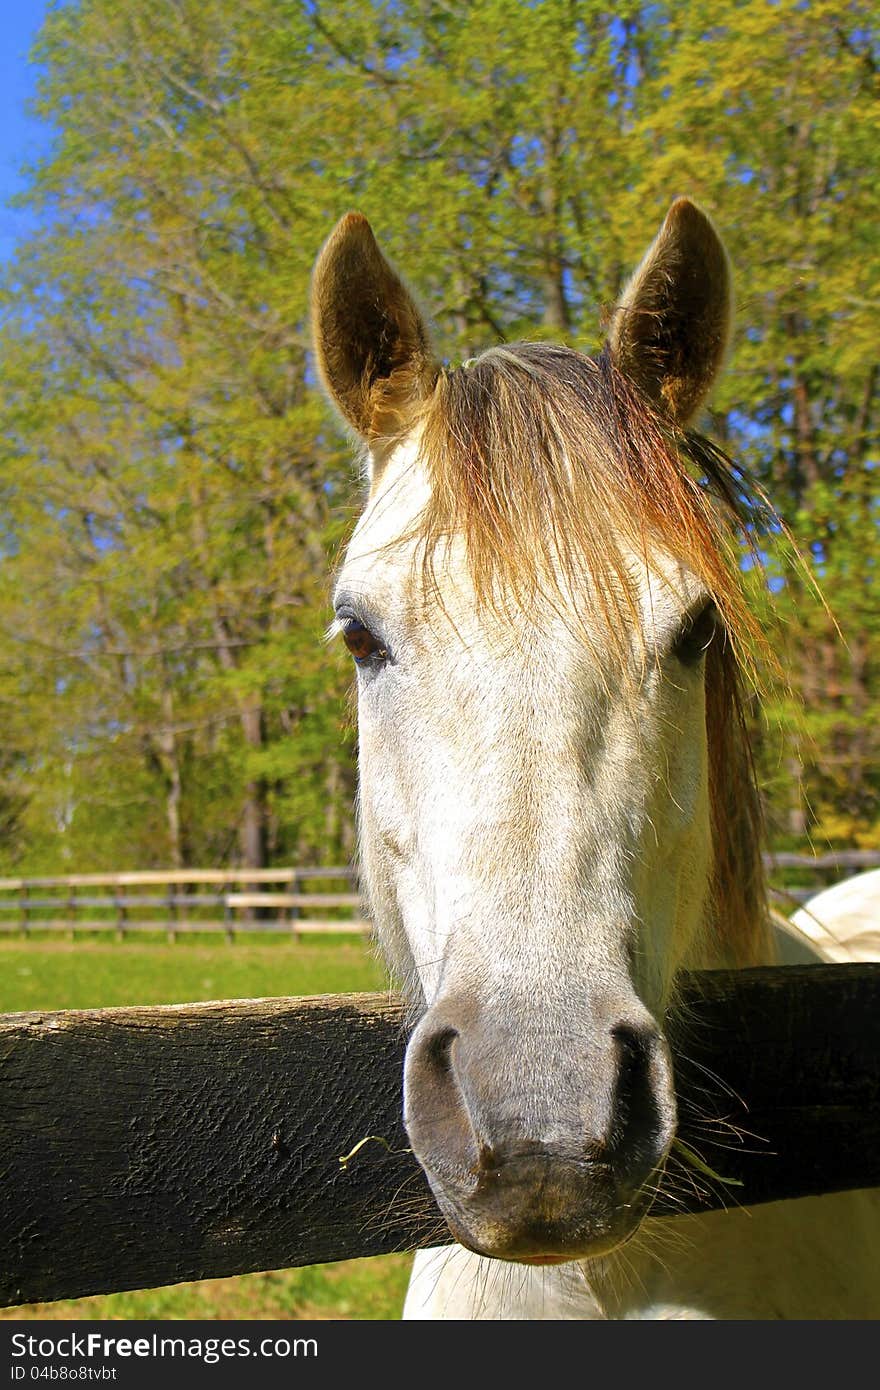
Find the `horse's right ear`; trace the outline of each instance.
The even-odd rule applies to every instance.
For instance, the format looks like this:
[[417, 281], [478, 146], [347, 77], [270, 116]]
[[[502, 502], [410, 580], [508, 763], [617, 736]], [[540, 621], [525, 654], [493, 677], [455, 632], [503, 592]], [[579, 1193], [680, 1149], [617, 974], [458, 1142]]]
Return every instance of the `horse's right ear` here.
[[434, 386], [438, 370], [425, 323], [408, 290], [380, 251], [366, 217], [352, 211], [341, 219], [322, 248], [314, 267], [311, 298], [312, 335], [319, 372], [328, 396], [355, 431], [368, 442], [403, 432], [417, 407]]

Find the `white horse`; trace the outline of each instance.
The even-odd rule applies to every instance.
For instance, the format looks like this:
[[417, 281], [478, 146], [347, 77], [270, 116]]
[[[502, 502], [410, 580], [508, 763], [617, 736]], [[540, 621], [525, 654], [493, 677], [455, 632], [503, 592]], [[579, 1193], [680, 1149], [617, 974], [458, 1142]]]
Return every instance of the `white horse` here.
[[727, 257], [711, 221], [690, 200], [677, 200], [618, 305], [605, 351], [596, 359], [538, 342], [494, 348], [456, 370], [439, 367], [421, 314], [358, 213], [341, 219], [315, 265], [312, 313], [317, 362], [329, 397], [362, 442], [368, 499], [335, 583], [335, 625], [357, 662], [362, 876], [383, 950], [413, 1000], [414, 1027], [405, 1062], [403, 1119], [456, 1246], [417, 1254], [405, 1318], [865, 1318], [878, 1316], [879, 1194], [849, 1193], [656, 1221], [647, 1215], [653, 1194], [670, 1179], [677, 1112], [666, 1030], [680, 970], [774, 963], [778, 958], [762, 888], [758, 802], [739, 705], [739, 650], [752, 624], [741, 597], [734, 535], [743, 487], [720, 452], [686, 428], [710, 390], [729, 341], [731, 297]]

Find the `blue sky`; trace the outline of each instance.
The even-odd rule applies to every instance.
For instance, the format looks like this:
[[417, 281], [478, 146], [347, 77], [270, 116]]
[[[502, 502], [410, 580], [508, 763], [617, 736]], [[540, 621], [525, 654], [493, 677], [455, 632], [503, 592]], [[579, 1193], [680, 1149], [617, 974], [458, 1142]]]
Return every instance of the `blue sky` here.
[[50, 4], [50, 0], [0, 0], [0, 262], [9, 259], [17, 238], [26, 234], [32, 225], [32, 220], [27, 213], [8, 208], [7, 199], [22, 188], [20, 169], [24, 163], [33, 162], [48, 146], [50, 134], [46, 127], [26, 115], [26, 102], [35, 92], [36, 70], [28, 61], [28, 53]]

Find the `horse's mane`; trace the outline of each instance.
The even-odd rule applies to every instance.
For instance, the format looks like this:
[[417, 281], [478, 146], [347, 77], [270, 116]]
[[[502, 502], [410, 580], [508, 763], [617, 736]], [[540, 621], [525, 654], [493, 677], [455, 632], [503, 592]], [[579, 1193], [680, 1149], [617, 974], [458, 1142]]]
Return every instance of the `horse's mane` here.
[[761, 807], [744, 715], [743, 673], [761, 633], [743, 598], [741, 575], [742, 541], [761, 502], [750, 491], [745, 476], [718, 447], [696, 433], [676, 428], [616, 369], [607, 351], [594, 360], [566, 347], [534, 342], [492, 348], [466, 366], [442, 372], [423, 409], [421, 454], [431, 482], [431, 498], [419, 521], [427, 583], [433, 584], [433, 561], [438, 548], [452, 536], [462, 535], [477, 601], [494, 607], [513, 598], [528, 613], [541, 594], [563, 610], [565, 596], [587, 577], [604, 619], [609, 649], [625, 655], [632, 625], [619, 620], [634, 604], [632, 558], [659, 549], [686, 564], [712, 595], [723, 623], [723, 637], [711, 643], [707, 655], [707, 725], [714, 864], [711, 959], [737, 965], [768, 959], [768, 919], [761, 851], [763, 840]]

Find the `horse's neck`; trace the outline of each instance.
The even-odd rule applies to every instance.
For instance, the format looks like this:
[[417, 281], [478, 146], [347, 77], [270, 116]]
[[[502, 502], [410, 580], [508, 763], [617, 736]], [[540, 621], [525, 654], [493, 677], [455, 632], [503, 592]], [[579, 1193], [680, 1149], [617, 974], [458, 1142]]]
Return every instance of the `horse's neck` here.
[[713, 867], [704, 927], [698, 947], [698, 957], [686, 963], [690, 969], [738, 968], [775, 964], [778, 959], [774, 933], [770, 925], [763, 857], [764, 827], [761, 800], [743, 707], [743, 682], [735, 654], [725, 643], [711, 644], [706, 657], [706, 722]]
[[756, 904], [756, 917], [752, 920], [736, 923], [736, 932], [731, 932], [721, 916], [724, 910], [724, 903], [715, 903], [708, 913], [704, 929], [693, 944], [681, 968], [688, 971], [737, 969], [780, 964], [780, 956], [777, 934], [768, 911], [762, 903]]

